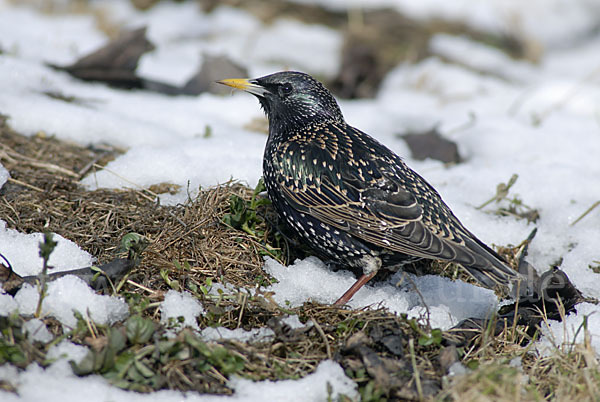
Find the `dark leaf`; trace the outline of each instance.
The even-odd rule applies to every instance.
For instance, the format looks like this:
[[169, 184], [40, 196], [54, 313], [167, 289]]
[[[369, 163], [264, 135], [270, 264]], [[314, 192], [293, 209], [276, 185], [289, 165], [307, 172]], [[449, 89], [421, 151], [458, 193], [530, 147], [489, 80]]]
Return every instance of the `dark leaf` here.
[[142, 27], [137, 29], [121, 33], [119, 37], [98, 50], [80, 59], [72, 65], [64, 67], [56, 66], [52, 66], [58, 69], [65, 70], [75, 77], [83, 80], [98, 81], [106, 82], [114, 86], [126, 88], [139, 88], [143, 87], [143, 80], [136, 76], [135, 72], [140, 58], [144, 53], [154, 49], [154, 45], [146, 39], [146, 27]]
[[445, 163], [459, 163], [461, 159], [459, 154], [457, 145], [453, 142], [442, 137], [439, 133], [436, 128], [424, 133], [412, 134], [405, 134], [401, 136], [409, 146], [413, 158], [419, 160], [424, 160], [429, 158], [441, 161]]

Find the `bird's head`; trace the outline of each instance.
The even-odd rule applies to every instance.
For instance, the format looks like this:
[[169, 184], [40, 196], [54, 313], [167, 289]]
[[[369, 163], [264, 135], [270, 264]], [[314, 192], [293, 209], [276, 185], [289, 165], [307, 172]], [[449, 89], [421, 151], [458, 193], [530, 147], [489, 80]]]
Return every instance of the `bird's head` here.
[[269, 120], [271, 131], [286, 131], [292, 128], [302, 128], [314, 123], [337, 122], [343, 122], [343, 115], [334, 97], [321, 83], [309, 75], [301, 72], [285, 71], [254, 79], [226, 79], [217, 82], [225, 85], [251, 93], [257, 97]]

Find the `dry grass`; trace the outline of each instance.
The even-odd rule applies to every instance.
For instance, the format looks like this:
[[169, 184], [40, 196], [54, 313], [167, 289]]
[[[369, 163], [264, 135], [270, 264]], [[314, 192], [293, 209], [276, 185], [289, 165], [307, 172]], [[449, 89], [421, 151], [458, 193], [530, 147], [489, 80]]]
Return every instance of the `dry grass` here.
[[[0, 213], [8, 227], [27, 233], [49, 230], [73, 241], [103, 263], [114, 258], [119, 239], [129, 232], [136, 232], [145, 236], [150, 242], [142, 263], [134, 277], [140, 284], [154, 290], [165, 289], [166, 285], [159, 275], [160, 269], [169, 269], [177, 280], [183, 275], [192, 280], [204, 282], [207, 277], [218, 279], [236, 285], [246, 285], [265, 273], [261, 270], [266, 239], [259, 239], [243, 232], [225, 226], [220, 222], [229, 205], [229, 199], [233, 194], [247, 199], [253, 190], [232, 182], [212, 189], [200, 191], [198, 197], [183, 205], [168, 207], [160, 206], [151, 190], [100, 190], [89, 192], [79, 186], [77, 181], [88, 171], [111, 160], [120, 151], [113, 149], [87, 149], [41, 136], [26, 138], [15, 133], [3, 123], [0, 127], [0, 159], [12, 176], [0, 193]], [[190, 264], [190, 272], [179, 272], [175, 265]], [[153, 190], [173, 188], [168, 185], [156, 185]]]
[[486, 360], [479, 362], [478, 366], [468, 373], [454, 377], [446, 388], [437, 398], [442, 399], [449, 398], [453, 400], [480, 401], [537, 401], [541, 400], [574, 401], [597, 401], [600, 394], [600, 371], [598, 365], [598, 357], [589, 342], [564, 348], [558, 347], [548, 356], [541, 356], [529, 346], [519, 346], [515, 344], [508, 344], [500, 351], [488, 350]]

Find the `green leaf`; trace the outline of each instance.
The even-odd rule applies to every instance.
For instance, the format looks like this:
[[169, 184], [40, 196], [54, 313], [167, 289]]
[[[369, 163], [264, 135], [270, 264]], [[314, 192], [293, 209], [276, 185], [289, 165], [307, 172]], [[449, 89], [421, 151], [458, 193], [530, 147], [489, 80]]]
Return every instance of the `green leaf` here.
[[112, 373], [108, 376], [105, 372], [105, 377], [113, 379], [123, 379], [128, 373], [130, 369], [134, 364], [136, 358], [134, 353], [130, 351], [126, 351], [118, 356], [114, 360], [114, 364], [110, 371]]
[[134, 316], [131, 316], [125, 323], [126, 336], [130, 343], [135, 344], [142, 344], [147, 342], [151, 338], [155, 331], [156, 327], [153, 321], [149, 319], [145, 319], [138, 315]]
[[149, 378], [155, 375], [155, 373], [146, 365], [141, 361], [135, 358], [134, 362], [134, 366], [139, 373], [145, 378]]
[[423, 334], [418, 340], [418, 344], [422, 346], [438, 345], [441, 344], [442, 340], [442, 331], [439, 329], [433, 329], [430, 334]]
[[125, 348], [127, 339], [124, 333], [120, 330], [116, 328], [110, 327], [108, 335], [108, 347], [116, 352], [119, 352]]

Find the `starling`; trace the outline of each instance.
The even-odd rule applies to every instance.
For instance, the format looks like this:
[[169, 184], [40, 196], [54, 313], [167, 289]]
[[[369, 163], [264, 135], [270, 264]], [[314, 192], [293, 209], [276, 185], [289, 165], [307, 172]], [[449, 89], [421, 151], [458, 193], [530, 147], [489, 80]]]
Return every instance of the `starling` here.
[[407, 166], [399, 156], [367, 134], [347, 124], [334, 97], [321, 83], [305, 73], [288, 71], [276, 73], [255, 79], [227, 79], [218, 82], [251, 93], [257, 97], [269, 121], [269, 134], [263, 158], [263, 176], [268, 195], [279, 216], [319, 254], [344, 266], [362, 268], [363, 274], [356, 282], [335, 304], [344, 304], [383, 267], [397, 266], [421, 258], [449, 261], [459, 264], [480, 283], [489, 288], [508, 285], [520, 277], [501, 257], [467, 230], [444, 202], [436, 190], [419, 175]]

